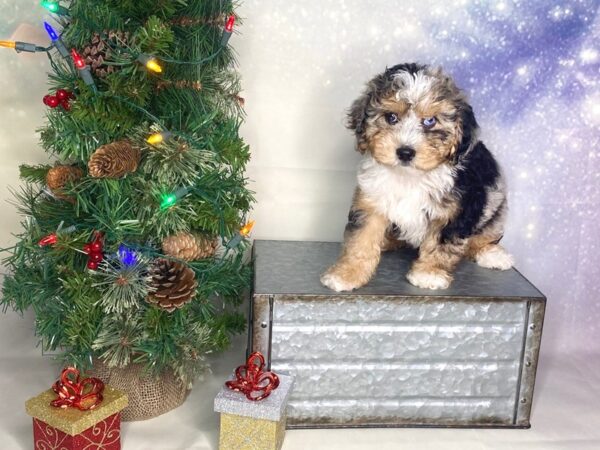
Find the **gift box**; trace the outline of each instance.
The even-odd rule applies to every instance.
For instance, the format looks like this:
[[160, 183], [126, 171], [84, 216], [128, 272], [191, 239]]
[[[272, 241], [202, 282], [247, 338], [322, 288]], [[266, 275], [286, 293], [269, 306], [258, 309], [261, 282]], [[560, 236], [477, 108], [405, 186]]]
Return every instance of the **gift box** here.
[[83, 411], [74, 407], [61, 408], [52, 406], [51, 402], [57, 399], [57, 395], [51, 388], [26, 402], [26, 413], [33, 417], [34, 448], [48, 450], [81, 450], [85, 449], [106, 450], [117, 450], [121, 449], [120, 438], [120, 411], [126, 407], [128, 403], [126, 394], [120, 391], [106, 386], [103, 392], [103, 400], [93, 409]]
[[280, 383], [278, 388], [272, 391], [268, 397], [259, 401], [251, 401], [242, 393], [233, 391], [227, 387], [223, 387], [215, 399], [214, 406], [215, 412], [221, 413], [219, 450], [277, 450], [281, 449], [285, 434], [286, 424], [286, 405], [295, 379], [291, 376], [279, 374]]

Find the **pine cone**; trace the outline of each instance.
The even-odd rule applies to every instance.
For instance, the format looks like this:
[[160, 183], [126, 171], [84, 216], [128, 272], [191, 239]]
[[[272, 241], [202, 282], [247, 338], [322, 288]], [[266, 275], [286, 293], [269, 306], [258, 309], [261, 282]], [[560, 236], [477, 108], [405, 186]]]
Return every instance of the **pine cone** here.
[[87, 65], [91, 67], [93, 74], [100, 78], [105, 78], [108, 74], [116, 72], [120, 66], [108, 65], [105, 62], [110, 59], [113, 51], [111, 47], [118, 48], [126, 48], [130, 37], [129, 32], [125, 32], [112, 30], [106, 30], [101, 34], [95, 33], [90, 42], [83, 50], [82, 55]]
[[195, 272], [184, 263], [163, 258], [160, 258], [155, 260], [150, 269], [149, 274], [151, 278], [150, 285], [152, 289], [146, 298], [148, 302], [153, 304], [170, 312], [185, 305], [194, 297], [198, 284], [195, 278]]
[[141, 157], [140, 149], [136, 147], [128, 140], [123, 140], [100, 146], [91, 157], [88, 163], [89, 175], [96, 178], [120, 178], [126, 175], [127, 173], [136, 171]]
[[218, 239], [204, 235], [181, 232], [178, 234], [166, 237], [162, 243], [162, 247], [164, 254], [176, 258], [190, 261], [212, 257], [215, 253], [218, 243]]
[[46, 182], [48, 187], [56, 197], [65, 200], [72, 201], [73, 197], [64, 194], [63, 190], [67, 183], [75, 181], [83, 177], [84, 174], [82, 169], [76, 166], [62, 165], [53, 167], [49, 170], [46, 176]]

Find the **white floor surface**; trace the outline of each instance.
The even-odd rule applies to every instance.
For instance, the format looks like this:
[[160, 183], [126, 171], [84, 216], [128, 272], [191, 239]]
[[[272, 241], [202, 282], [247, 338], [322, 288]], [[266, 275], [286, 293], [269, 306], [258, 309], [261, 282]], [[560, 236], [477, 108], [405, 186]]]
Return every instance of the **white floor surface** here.
[[[282, 450], [371, 450], [439, 449], [458, 450], [517, 449], [538, 450], [600, 450], [600, 356], [545, 354], [542, 345], [542, 360], [539, 368], [534, 400], [531, 430], [482, 429], [352, 429], [330, 430], [288, 430]], [[26, 315], [24, 319], [11, 311], [0, 316], [0, 450], [28, 449], [33, 447], [31, 421], [24, 411], [24, 401], [50, 387], [59, 369], [50, 358], [41, 356], [32, 332], [32, 315]], [[245, 340], [237, 339], [235, 348], [212, 359], [213, 374], [209, 375], [204, 383], [197, 385], [183, 407], [157, 418], [143, 422], [122, 424], [122, 442], [124, 450], [181, 450], [185, 449], [206, 450], [218, 448], [218, 415], [212, 412], [212, 401], [229, 372], [243, 361], [245, 352]]]

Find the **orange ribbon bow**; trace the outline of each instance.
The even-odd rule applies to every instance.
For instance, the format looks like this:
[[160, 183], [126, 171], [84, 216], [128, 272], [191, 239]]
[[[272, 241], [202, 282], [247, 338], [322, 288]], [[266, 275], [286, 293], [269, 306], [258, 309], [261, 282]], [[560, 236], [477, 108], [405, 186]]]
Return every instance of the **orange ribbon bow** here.
[[259, 352], [254, 352], [249, 357], [245, 365], [237, 367], [235, 371], [235, 375], [236, 379], [231, 381], [226, 381], [226, 386], [231, 389], [245, 394], [248, 400], [259, 401], [269, 396], [273, 390], [279, 386], [279, 378], [274, 372], [263, 372], [264, 362], [265, 364], [264, 356]]
[[54, 383], [52, 387], [53, 390], [59, 397], [51, 402], [51, 406], [64, 408], [71, 407], [75, 407], [83, 411], [94, 409], [103, 401], [103, 396], [104, 384], [100, 379], [92, 377], [84, 379], [80, 381], [80, 371], [73, 367], [67, 367], [62, 372], [59, 380]]

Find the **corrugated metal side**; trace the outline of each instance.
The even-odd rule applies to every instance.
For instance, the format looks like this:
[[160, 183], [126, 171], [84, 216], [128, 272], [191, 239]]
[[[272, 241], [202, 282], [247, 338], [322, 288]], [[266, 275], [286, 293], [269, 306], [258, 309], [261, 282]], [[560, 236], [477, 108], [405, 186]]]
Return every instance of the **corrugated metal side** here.
[[519, 398], [525, 329], [529, 313], [526, 301], [492, 299], [396, 298], [361, 298], [335, 297], [310, 299], [306, 297], [274, 296], [272, 321], [269, 325], [271, 367], [275, 371], [294, 374], [297, 378], [288, 409], [289, 424], [305, 426], [336, 425], [364, 426], [385, 425], [515, 425], [515, 399]]

